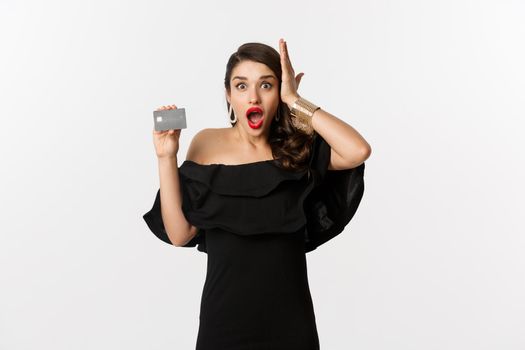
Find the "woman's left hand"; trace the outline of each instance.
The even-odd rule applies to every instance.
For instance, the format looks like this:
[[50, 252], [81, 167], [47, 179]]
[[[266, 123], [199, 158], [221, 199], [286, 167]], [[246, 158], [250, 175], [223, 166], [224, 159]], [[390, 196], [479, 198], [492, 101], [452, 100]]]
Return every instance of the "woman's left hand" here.
[[287, 44], [285, 40], [280, 38], [279, 42], [282, 73], [281, 93], [280, 91], [281, 100], [287, 104], [291, 109], [291, 106], [299, 97], [297, 90], [302, 77], [305, 73], [299, 73], [296, 77], [288, 53]]

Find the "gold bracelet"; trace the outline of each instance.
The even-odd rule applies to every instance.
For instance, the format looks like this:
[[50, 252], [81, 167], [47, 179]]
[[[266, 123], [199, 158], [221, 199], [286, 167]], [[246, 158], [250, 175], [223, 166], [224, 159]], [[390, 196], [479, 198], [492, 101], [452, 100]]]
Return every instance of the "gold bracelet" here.
[[299, 129], [308, 134], [312, 134], [314, 131], [311, 120], [315, 111], [321, 108], [301, 97], [299, 97], [293, 104], [290, 110], [291, 115], [293, 116], [292, 123], [295, 128]]

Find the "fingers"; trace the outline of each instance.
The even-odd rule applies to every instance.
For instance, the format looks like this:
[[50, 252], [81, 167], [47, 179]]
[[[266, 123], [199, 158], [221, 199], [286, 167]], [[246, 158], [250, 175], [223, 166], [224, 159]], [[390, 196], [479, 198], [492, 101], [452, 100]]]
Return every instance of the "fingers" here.
[[175, 105], [170, 105], [166, 106], [163, 106], [155, 110], [158, 110], [156, 111], [160, 110], [175, 109], [177, 109], [177, 106]]
[[285, 56], [287, 60], [290, 64], [291, 66], [291, 62], [288, 49], [287, 44], [287, 43], [285, 40], [283, 44]]
[[156, 131], [158, 130], [153, 130], [153, 134], [157, 135], [161, 134], [165, 134], [166, 133], [170, 135], [174, 134], [175, 132], [175, 130], [173, 129], [167, 129], [169, 130]]
[[[155, 111], [164, 110], [177, 109], [177, 106], [173, 104], [173, 105], [162, 106], [162, 107], [156, 109]], [[169, 133], [168, 130], [160, 131], [153, 130], [153, 134], [162, 134], [168, 132], [169, 135], [173, 134], [173, 130], [169, 130]]]
[[286, 62], [288, 61], [286, 47], [286, 43], [282, 37], [279, 41], [279, 47], [280, 51], [281, 61]]
[[304, 73], [299, 73], [296, 77], [296, 85], [298, 86], [301, 80], [304, 75]]
[[287, 42], [283, 39], [282, 38], [279, 40], [279, 44], [281, 56], [281, 63], [287, 65], [291, 72], [292, 71], [293, 73], [293, 69], [289, 55], [289, 54], [287, 46]]

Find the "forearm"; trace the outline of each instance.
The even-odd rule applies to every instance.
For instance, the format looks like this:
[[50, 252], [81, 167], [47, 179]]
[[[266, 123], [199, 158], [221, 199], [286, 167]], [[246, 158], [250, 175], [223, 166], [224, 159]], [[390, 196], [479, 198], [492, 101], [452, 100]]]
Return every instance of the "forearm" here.
[[182, 194], [180, 186], [177, 158], [166, 157], [158, 159], [159, 174], [160, 180], [160, 187], [161, 209], [163, 223], [169, 238], [173, 245], [179, 246], [184, 242], [188, 241], [189, 237], [191, 224], [186, 219], [182, 210]]
[[[371, 147], [367, 142], [360, 134], [357, 130], [347, 123], [326, 111], [322, 107], [314, 112], [310, 121], [313, 128], [316, 132], [322, 136], [331, 147], [341, 158], [345, 159], [350, 163], [357, 163], [362, 157], [366, 158], [371, 152]], [[300, 97], [297, 95], [287, 101], [287, 104], [291, 110], [295, 100]], [[310, 101], [315, 104], [315, 101]]]
[[342, 158], [350, 160], [357, 155], [360, 155], [371, 152], [371, 148], [365, 139], [361, 136], [359, 132], [350, 125], [333, 115], [327, 112], [321, 108], [315, 111], [311, 120], [314, 130], [324, 138], [327, 142]]

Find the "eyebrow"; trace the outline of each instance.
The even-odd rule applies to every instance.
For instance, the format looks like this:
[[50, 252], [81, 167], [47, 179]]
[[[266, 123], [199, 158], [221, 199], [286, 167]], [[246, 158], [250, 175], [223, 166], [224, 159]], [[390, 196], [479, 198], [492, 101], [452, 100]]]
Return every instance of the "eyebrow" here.
[[[264, 75], [259, 78], [259, 79], [272, 78], [276, 79], [277, 81], [277, 78], [273, 75]], [[235, 77], [231, 79], [233, 80], [238, 79], [243, 80], [247, 80], [247, 78], [243, 76], [235, 76]]]

